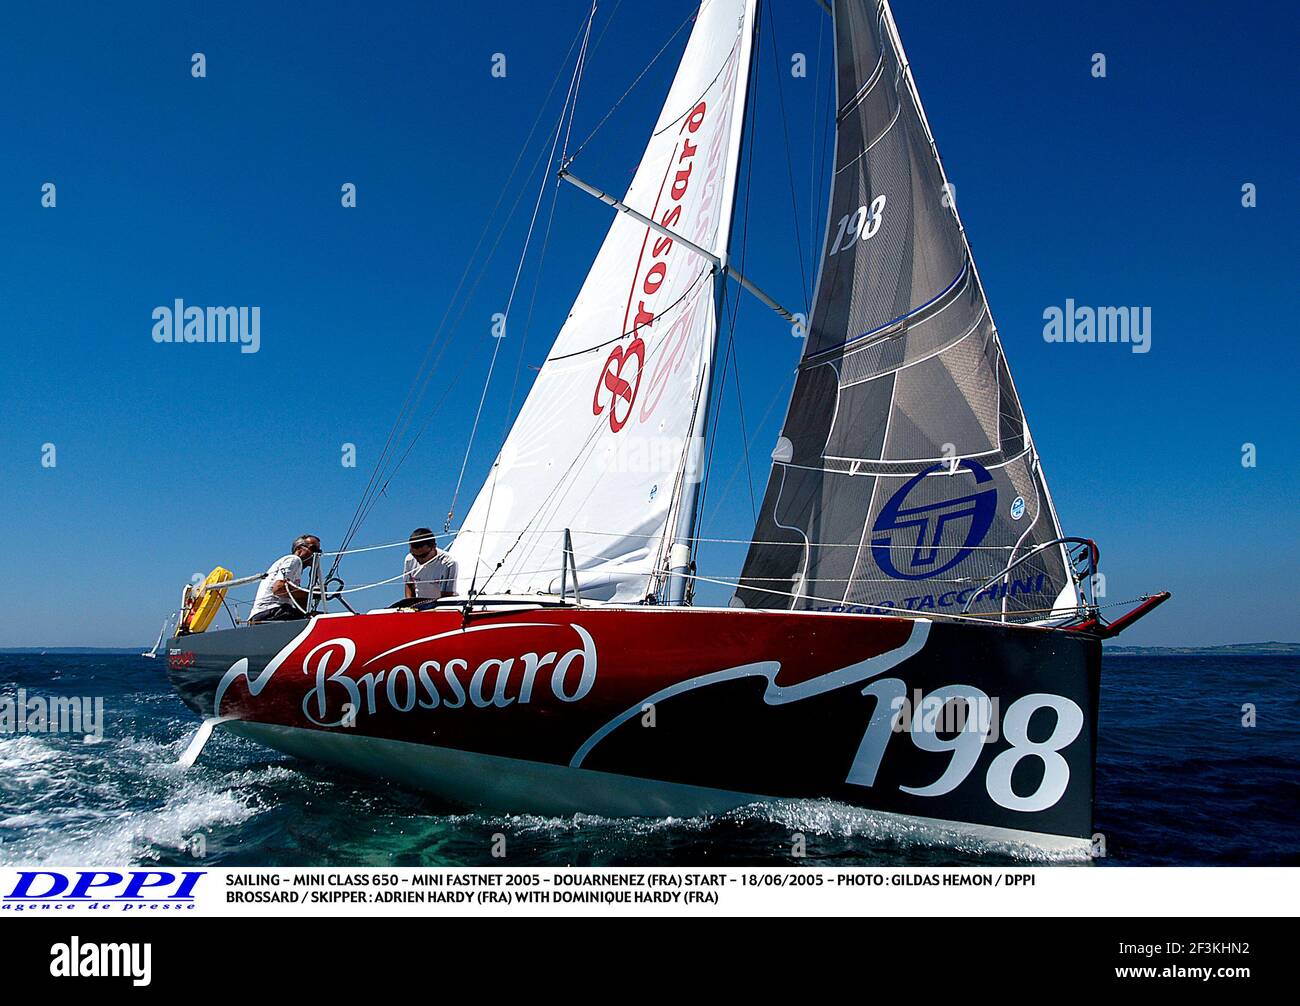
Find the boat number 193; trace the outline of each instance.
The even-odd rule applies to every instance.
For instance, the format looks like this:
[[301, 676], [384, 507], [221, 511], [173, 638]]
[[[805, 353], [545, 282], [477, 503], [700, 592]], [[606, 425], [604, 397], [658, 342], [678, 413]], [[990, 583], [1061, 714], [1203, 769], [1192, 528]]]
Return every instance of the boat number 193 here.
[[847, 214], [838, 221], [838, 232], [828, 254], [832, 256], [851, 247], [858, 240], [867, 241], [877, 233], [883, 221], [883, 210], [886, 203], [886, 194], [880, 194], [867, 206], [862, 206], [852, 213]]
[[[1069, 765], [1059, 752], [1079, 737], [1085, 719], [1079, 705], [1067, 698], [1055, 694], [1033, 693], [1017, 699], [1005, 712], [1001, 734], [1012, 746], [995, 756], [984, 779], [989, 797], [1004, 808], [1025, 812], [1044, 811], [1057, 803], [1066, 791], [1070, 778]], [[921, 750], [952, 755], [942, 774], [927, 786], [899, 786], [902, 791], [916, 796], [933, 797], [945, 795], [962, 784], [976, 765], [992, 725], [988, 713], [992, 704], [984, 691], [969, 685], [948, 685], [931, 692], [913, 714], [909, 732], [914, 745]], [[893, 722], [907, 694], [903, 680], [888, 677], [871, 683], [862, 693], [878, 699], [845, 782], [872, 787], [890, 738], [896, 734]], [[1023, 796], [1012, 791], [1011, 775], [1021, 760], [1032, 756], [1042, 760], [1043, 777], [1035, 791]], [[966, 726], [947, 739], [940, 737], [935, 725], [936, 714], [950, 699], [966, 702]], [[1048, 707], [1056, 713], [1051, 735], [1040, 741], [1031, 741], [1026, 730], [1035, 711]]]

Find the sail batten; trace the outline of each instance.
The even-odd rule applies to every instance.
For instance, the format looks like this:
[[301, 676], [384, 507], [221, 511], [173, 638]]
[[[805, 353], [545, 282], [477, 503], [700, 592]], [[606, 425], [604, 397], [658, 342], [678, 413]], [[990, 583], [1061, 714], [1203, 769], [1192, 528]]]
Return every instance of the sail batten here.
[[756, 0], [703, 0], [673, 82], [622, 204], [672, 232], [672, 236], [618, 211], [580, 291], [451, 550], [459, 565], [459, 590], [473, 582], [494, 592], [557, 592], [566, 530], [570, 532], [583, 597], [637, 602], [654, 590], [698, 469], [702, 400], [708, 397], [717, 327], [714, 278], [728, 246], [752, 50]]
[[1000, 583], [979, 589], [1013, 561], [1060, 536], [1060, 530], [963, 227], [887, 3], [864, 0], [837, 0], [834, 6], [837, 96], [835, 155], [827, 228], [807, 339], [760, 515], [734, 602], [742, 606], [956, 613], [1002, 613], [1033, 619], [1075, 602], [1065, 549], [1045, 546]]

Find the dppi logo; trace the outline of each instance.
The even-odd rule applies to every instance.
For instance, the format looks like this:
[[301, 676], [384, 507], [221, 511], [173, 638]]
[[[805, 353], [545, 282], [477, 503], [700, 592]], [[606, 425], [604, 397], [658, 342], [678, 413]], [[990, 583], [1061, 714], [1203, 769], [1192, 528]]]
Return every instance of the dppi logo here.
[[[912, 506], [905, 506], [909, 494], [929, 476], [941, 471], [948, 472], [948, 462], [936, 464], [909, 479], [883, 506], [873, 526], [872, 553], [878, 566], [892, 578], [921, 581], [950, 569], [969, 555], [984, 539], [991, 527], [996, 510], [997, 491], [990, 473], [977, 462], [967, 459], [960, 463], [973, 474], [976, 486], [988, 484], [987, 488], [959, 498]], [[964, 542], [947, 561], [940, 564], [939, 547], [948, 524], [955, 521], [968, 521]], [[895, 564], [895, 544], [892, 533], [897, 531], [915, 531], [916, 536], [908, 571], [901, 571]], [[938, 476], [941, 481], [950, 476]]]
[[204, 871], [75, 871], [69, 876], [60, 871], [20, 871], [14, 888], [3, 897], [2, 907], [7, 910], [22, 910], [38, 904], [58, 901], [95, 907], [110, 902], [121, 908], [149, 905], [179, 908], [192, 906], [195, 902], [194, 888]]
[[[625, 346], [616, 344], [602, 366], [593, 398], [593, 415], [601, 416], [606, 404], [602, 399], [608, 396], [609, 412], [608, 419], [611, 432], [618, 433], [631, 417], [645, 367], [645, 344], [639, 332], [656, 321], [656, 308], [651, 306], [668, 275], [668, 254], [675, 243], [673, 238], [656, 233], [657, 238], [651, 247], [651, 263], [642, 276], [641, 269], [652, 230], [647, 226], [623, 323], [624, 337], [631, 335], [633, 339]], [[683, 212], [683, 202], [690, 187], [698, 146], [690, 137], [698, 132], [706, 117], [707, 103], [701, 100], [687, 116], [679, 132], [685, 135], [680, 145], [676, 147], [652, 214], [665, 229], [677, 226]], [[674, 164], [678, 167], [668, 190], [670, 205], [660, 214], [659, 207]], [[637, 301], [637, 309], [629, 330], [633, 299]]]

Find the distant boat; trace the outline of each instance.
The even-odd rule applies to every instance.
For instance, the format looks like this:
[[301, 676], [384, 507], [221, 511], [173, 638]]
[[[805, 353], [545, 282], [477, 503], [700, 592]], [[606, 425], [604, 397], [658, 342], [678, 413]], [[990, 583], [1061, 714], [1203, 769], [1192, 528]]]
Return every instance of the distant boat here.
[[408, 610], [320, 613], [303, 620], [176, 636], [168, 645], [170, 677], [184, 700], [208, 721], [186, 758], [192, 761], [215, 723], [279, 750], [402, 781], [458, 802], [522, 812], [697, 816], [771, 798], [830, 798], [962, 834], [1083, 852], [1091, 840], [1101, 642], [1167, 598], [1158, 594], [1109, 624], [1089, 592], [1099, 553], [1091, 541], [1064, 535], [888, 3], [840, 0], [834, 4], [837, 103], [835, 157], [825, 237], [802, 360], [743, 569], [729, 607], [695, 606], [699, 445], [705, 442], [728, 277], [789, 318], [790, 314], [731, 265], [730, 242], [756, 36], [756, 0], [706, 0], [698, 10], [677, 74], [627, 193], [616, 199], [564, 168], [560, 175], [618, 211], [587, 277], [450, 552], [459, 564], [458, 596]]

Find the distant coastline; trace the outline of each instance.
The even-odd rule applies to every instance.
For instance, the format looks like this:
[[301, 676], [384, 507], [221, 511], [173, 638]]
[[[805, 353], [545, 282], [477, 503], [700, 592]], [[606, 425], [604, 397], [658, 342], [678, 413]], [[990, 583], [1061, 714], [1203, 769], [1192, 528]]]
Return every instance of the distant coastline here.
[[0, 647], [0, 654], [55, 654], [60, 655], [83, 654], [138, 654], [151, 649], [152, 643], [133, 647], [39, 646], [15, 647]]
[[1106, 645], [1104, 652], [1106, 656], [1160, 656], [1164, 655], [1201, 656], [1300, 656], [1300, 643], [1271, 641], [1267, 642], [1225, 644], [1214, 646], [1138, 646]]

